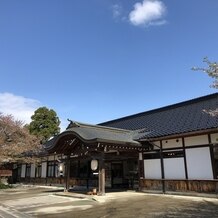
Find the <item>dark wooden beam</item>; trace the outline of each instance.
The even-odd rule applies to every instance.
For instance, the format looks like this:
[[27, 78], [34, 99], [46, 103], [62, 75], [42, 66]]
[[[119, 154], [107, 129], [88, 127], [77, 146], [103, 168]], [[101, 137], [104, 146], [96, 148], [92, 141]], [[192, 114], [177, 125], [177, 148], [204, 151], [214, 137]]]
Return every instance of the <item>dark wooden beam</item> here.
[[162, 190], [164, 194], [165, 192], [165, 179], [164, 164], [163, 157], [163, 153], [162, 148], [163, 150], [162, 141], [161, 139], [160, 144], [160, 154], [161, 168], [162, 183]]
[[104, 154], [102, 153], [99, 159], [99, 195], [103, 196], [104, 194], [105, 196], [105, 165]]
[[185, 141], [183, 136], [182, 140], [182, 144], [184, 156], [184, 160], [185, 174], [185, 178], [188, 179], [188, 175], [187, 164], [186, 152], [185, 147]]
[[205, 135], [210, 133], [210, 134], [214, 133], [218, 133], [217, 128], [211, 128], [213, 129], [202, 130], [190, 132], [177, 134], [172, 135], [168, 136], [169, 135], [165, 136], [157, 137], [141, 140], [140, 140], [141, 142], [146, 141], [155, 141], [166, 140], [178, 138], [187, 137], [197, 136], [200, 135], [205, 134]]
[[211, 163], [213, 174], [213, 178], [216, 179], [216, 175], [217, 177], [216, 172], [215, 162], [214, 153], [214, 147], [212, 143], [211, 136], [212, 135], [208, 134], [208, 141], [210, 145], [209, 144], [210, 148], [209, 146], [210, 149]]
[[65, 183], [65, 191], [69, 191], [70, 185], [69, 186], [70, 174], [70, 155], [68, 155], [66, 159], [65, 175], [65, 180], [66, 178]]

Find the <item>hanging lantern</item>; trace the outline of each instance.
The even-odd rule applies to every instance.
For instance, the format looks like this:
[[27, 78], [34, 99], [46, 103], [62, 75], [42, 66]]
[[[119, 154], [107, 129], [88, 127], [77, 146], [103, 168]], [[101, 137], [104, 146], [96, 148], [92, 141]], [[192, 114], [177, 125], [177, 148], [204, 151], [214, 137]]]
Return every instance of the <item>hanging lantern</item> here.
[[94, 159], [91, 161], [91, 168], [93, 171], [97, 170], [98, 166], [98, 160]]
[[59, 170], [59, 172], [63, 172], [63, 167], [64, 169], [63, 163], [60, 163], [58, 168]]

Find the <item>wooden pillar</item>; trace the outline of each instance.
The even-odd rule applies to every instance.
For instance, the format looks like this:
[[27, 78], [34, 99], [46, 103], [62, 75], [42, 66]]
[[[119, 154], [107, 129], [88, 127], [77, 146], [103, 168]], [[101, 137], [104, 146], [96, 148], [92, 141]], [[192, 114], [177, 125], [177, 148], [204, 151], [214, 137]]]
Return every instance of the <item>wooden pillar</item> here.
[[162, 183], [162, 190], [164, 194], [165, 192], [165, 179], [164, 164], [163, 158], [162, 143], [162, 139], [160, 142], [160, 154], [161, 168]]
[[48, 162], [49, 156], [47, 156], [46, 165], [46, 170], [45, 168], [46, 172], [46, 182], [45, 180], [47, 186], [48, 181]]
[[101, 178], [101, 161], [99, 158], [99, 167], [98, 180], [98, 193], [101, 194], [101, 188], [102, 186], [101, 181], [102, 183]]
[[56, 160], [55, 155], [54, 153], [54, 157], [53, 168], [53, 177], [56, 177]]
[[103, 195], [101, 196], [105, 195], [105, 168], [104, 159], [104, 155], [102, 154], [99, 160], [99, 175], [98, 179], [99, 183], [99, 195]]
[[143, 153], [141, 152], [139, 153], [138, 166], [138, 172], [139, 186], [140, 191], [142, 189], [140, 180], [143, 179], [144, 179], [144, 162]]
[[211, 164], [213, 173], [213, 179], [216, 179], [216, 175], [217, 177], [216, 172], [215, 162], [214, 153], [214, 148], [212, 143], [211, 136], [212, 135], [208, 134], [208, 139], [210, 151], [211, 160]]
[[69, 190], [69, 186], [70, 172], [70, 155], [67, 155], [66, 163], [65, 168], [65, 191], [67, 192]]
[[144, 165], [143, 154], [141, 151], [139, 154], [139, 178], [142, 179], [144, 178]]
[[183, 136], [182, 138], [182, 144], [183, 148], [184, 162], [185, 171], [186, 185], [187, 190], [189, 190], [189, 186], [188, 175], [187, 160], [186, 155], [185, 140]]
[[187, 162], [186, 154], [185, 145], [185, 141], [183, 136], [182, 141], [183, 151], [184, 157], [184, 161], [185, 173], [186, 181], [188, 179], [188, 175]]

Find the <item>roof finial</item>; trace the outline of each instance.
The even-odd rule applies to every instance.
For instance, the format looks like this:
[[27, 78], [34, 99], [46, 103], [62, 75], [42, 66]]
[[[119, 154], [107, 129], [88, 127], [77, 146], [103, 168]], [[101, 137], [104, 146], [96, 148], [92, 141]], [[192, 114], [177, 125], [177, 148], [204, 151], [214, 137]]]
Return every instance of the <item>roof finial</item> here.
[[75, 127], [80, 127], [80, 125], [76, 122], [69, 119], [67, 119], [70, 123], [69, 124], [67, 128], [67, 129]]

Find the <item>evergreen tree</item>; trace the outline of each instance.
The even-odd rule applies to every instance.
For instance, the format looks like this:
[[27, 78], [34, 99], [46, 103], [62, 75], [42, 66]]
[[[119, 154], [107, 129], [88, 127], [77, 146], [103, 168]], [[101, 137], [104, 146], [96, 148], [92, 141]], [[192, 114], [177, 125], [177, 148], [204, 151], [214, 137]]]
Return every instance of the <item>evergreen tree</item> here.
[[31, 117], [32, 120], [28, 128], [31, 134], [35, 135], [43, 141], [40, 142], [44, 143], [50, 139], [51, 137], [56, 135], [60, 133], [60, 129], [59, 124], [60, 126], [60, 121], [56, 113], [53, 109], [49, 109], [45, 107], [41, 107], [37, 109]]

